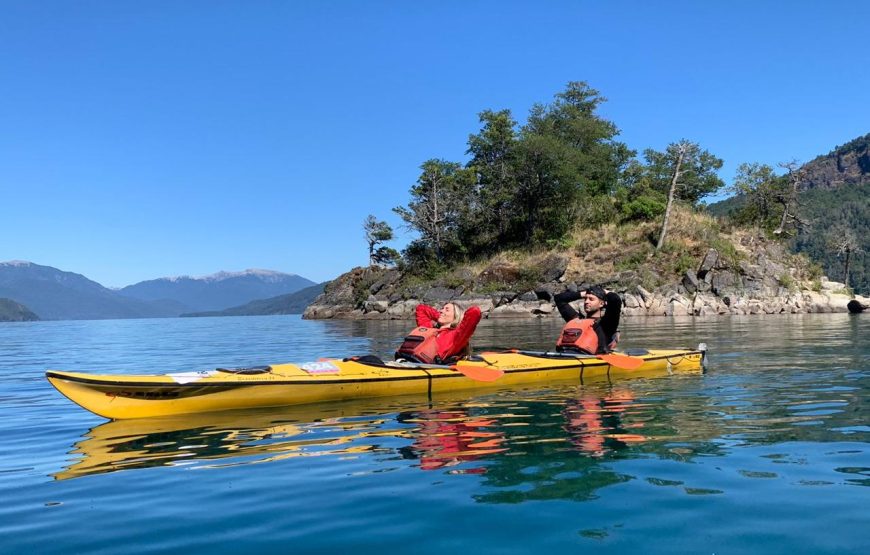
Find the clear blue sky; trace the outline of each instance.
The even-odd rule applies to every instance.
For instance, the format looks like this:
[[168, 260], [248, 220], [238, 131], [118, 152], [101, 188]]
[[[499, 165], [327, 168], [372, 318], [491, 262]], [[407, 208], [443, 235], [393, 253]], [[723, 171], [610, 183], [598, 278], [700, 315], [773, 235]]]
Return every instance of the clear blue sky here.
[[392, 208], [406, 203], [422, 162], [435, 157], [464, 162], [467, 136], [477, 131], [480, 110], [510, 108], [521, 122], [534, 102], [547, 102], [571, 80], [585, 80], [609, 99], [601, 111], [621, 129], [621, 139], [635, 149], [660, 148], [686, 137], [726, 160], [721, 176], [729, 182], [740, 162], [806, 161], [870, 131], [870, 55], [868, 51], [869, 1], [759, 1], [387, 2], [197, 1], [57, 1], [3, 0], [0, 4], [0, 261], [21, 259], [80, 273], [109, 287], [165, 276], [260, 268], [296, 273], [319, 282], [368, 262], [361, 224], [369, 213], [400, 227]]

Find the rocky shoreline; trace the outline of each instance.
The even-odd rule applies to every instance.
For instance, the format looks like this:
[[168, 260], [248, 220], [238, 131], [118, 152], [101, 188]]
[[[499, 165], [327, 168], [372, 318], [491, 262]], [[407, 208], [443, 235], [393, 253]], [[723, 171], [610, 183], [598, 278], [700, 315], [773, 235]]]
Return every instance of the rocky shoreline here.
[[[753, 257], [736, 263], [724, 259], [717, 250], [710, 248], [697, 269], [685, 271], [680, 283], [650, 290], [633, 282], [636, 276], [631, 272], [624, 272], [602, 282], [608, 289], [616, 291], [624, 299], [623, 315], [627, 317], [646, 316], [695, 316], [848, 312], [847, 304], [853, 300], [865, 305], [870, 304], [870, 298], [850, 295], [845, 284], [831, 281], [824, 277], [809, 281], [802, 279], [798, 271], [779, 262], [765, 249], [755, 252]], [[451, 300], [465, 306], [478, 305], [486, 318], [530, 318], [559, 317], [553, 301], [554, 294], [566, 289], [583, 289], [591, 284], [572, 278], [567, 258], [550, 254], [533, 273], [540, 279], [528, 289], [521, 278], [529, 270], [502, 263], [492, 264], [476, 275], [467, 275], [461, 283], [435, 282], [408, 287], [398, 269], [356, 268], [330, 283], [305, 311], [303, 319], [413, 319], [415, 306], [421, 302], [437, 305]], [[523, 288], [509, 287], [512, 283], [522, 283]]]

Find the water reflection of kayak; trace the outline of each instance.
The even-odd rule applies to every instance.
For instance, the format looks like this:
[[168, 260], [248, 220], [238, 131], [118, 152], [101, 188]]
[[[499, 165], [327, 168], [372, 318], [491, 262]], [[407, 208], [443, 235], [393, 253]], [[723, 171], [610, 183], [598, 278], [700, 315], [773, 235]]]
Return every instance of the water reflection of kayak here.
[[[372, 450], [374, 446], [363, 442], [365, 438], [382, 434], [381, 426], [392, 417], [384, 414], [383, 400], [377, 406], [370, 402], [351, 402], [201, 414], [189, 414], [142, 419], [109, 421], [92, 428], [73, 447], [71, 453], [77, 460], [55, 475], [55, 479], [61, 480], [102, 473], [154, 467], [187, 465], [195, 460], [200, 467], [217, 465], [219, 459], [237, 459], [244, 457], [245, 464], [275, 461], [294, 457], [357, 453]], [[396, 409], [403, 410], [423, 404], [425, 399], [400, 399]]]
[[[645, 350], [632, 357], [643, 364], [634, 369], [617, 366], [619, 358], [604, 360], [596, 356], [519, 352], [485, 352], [450, 366], [386, 363], [372, 357], [353, 359], [332, 359], [300, 364], [280, 364], [259, 367], [222, 369], [161, 375], [99, 375], [49, 370], [46, 374], [50, 383], [71, 400], [88, 410], [110, 419], [124, 419], [315, 403], [319, 402], [414, 394], [436, 395], [452, 391], [558, 381], [581, 381], [598, 377], [630, 376], [674, 372], [700, 372], [705, 351], [695, 350]], [[495, 373], [494, 381], [479, 381], [478, 374]]]

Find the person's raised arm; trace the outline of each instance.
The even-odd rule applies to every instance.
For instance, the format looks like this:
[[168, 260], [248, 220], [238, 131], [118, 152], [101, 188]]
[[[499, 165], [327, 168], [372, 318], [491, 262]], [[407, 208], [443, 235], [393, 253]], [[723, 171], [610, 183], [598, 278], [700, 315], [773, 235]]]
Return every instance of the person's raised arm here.
[[604, 315], [601, 319], [600, 323], [601, 327], [609, 342], [618, 329], [620, 317], [622, 302], [618, 294], [611, 291], [606, 294], [606, 307]]
[[466, 310], [462, 319], [457, 327], [454, 341], [454, 345], [460, 345], [464, 347], [469, 341], [482, 317], [481, 311], [478, 306], [472, 306]]
[[584, 297], [584, 293], [580, 291], [565, 291], [554, 296], [555, 303], [558, 310], [563, 319], [567, 322], [581, 316], [581, 314], [569, 304]]
[[416, 306], [415, 312], [416, 322], [418, 327], [435, 327], [439, 317], [439, 311], [433, 307], [421, 303]]

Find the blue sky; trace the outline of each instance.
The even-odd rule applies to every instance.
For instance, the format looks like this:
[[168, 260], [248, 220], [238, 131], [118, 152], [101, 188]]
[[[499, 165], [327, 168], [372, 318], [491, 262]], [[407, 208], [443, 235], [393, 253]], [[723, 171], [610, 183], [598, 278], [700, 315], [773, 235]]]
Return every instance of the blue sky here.
[[[740, 162], [806, 161], [870, 131], [870, 64], [867, 39], [870, 2], [751, 1], [397, 2], [188, 1], [1, 1], [0, 14], [0, 261], [20, 259], [83, 274], [107, 286], [121, 286], [156, 277], [261, 268], [290, 272], [321, 282], [368, 261], [361, 225], [369, 213], [400, 228], [392, 207], [406, 204], [421, 163], [430, 157], [464, 161], [467, 137], [478, 130], [478, 112], [508, 107], [521, 122], [534, 102], [547, 102], [571, 80], [585, 80], [609, 99], [600, 112], [619, 126], [622, 140], [638, 152], [688, 137], [726, 161], [720, 176], [729, 182]], [[410, 237], [402, 231], [397, 249]]]

